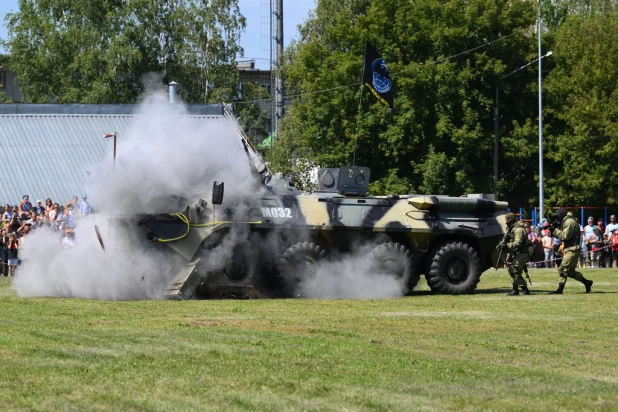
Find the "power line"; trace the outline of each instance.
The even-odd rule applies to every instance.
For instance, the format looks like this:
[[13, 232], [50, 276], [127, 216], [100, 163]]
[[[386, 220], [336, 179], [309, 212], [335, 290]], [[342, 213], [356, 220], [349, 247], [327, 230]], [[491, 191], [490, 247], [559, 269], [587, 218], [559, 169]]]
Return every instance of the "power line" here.
[[393, 73], [392, 76], [398, 75], [404, 73], [426, 66], [438, 64], [458, 57], [472, 52], [497, 42], [508, 38], [518, 33], [518, 30], [508, 35], [503, 36], [497, 39], [490, 41], [478, 46], [448, 57], [441, 59], [435, 61], [427, 64], [422, 64], [416, 67], [406, 70], [401, 71], [397, 73]]
[[[394, 73], [390, 76], [395, 76], [400, 74], [409, 72], [420, 68], [439, 64], [456, 58], [506, 39], [520, 32], [516, 31], [512, 33], [498, 38], [462, 52], [429, 63], [421, 64], [413, 68]], [[294, 98], [323, 93], [359, 85], [363, 82], [356, 82], [342, 86], [341, 86], [309, 92], [283, 96], [283, 100], [289, 100]], [[247, 104], [272, 101], [275, 98], [267, 98], [263, 99], [258, 99], [254, 100], [233, 102], [233, 104]]]

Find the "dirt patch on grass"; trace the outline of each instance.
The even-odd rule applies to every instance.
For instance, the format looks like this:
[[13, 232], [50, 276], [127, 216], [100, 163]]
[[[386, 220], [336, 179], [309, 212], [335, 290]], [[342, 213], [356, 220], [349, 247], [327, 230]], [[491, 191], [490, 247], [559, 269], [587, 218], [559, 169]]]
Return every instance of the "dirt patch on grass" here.
[[115, 320], [99, 320], [95, 321], [87, 322], [88, 326], [112, 325], [119, 325], [123, 324], [123, 322]]
[[208, 320], [195, 320], [197, 321], [192, 321], [187, 323], [186, 326], [197, 327], [212, 327], [220, 325], [217, 322]]

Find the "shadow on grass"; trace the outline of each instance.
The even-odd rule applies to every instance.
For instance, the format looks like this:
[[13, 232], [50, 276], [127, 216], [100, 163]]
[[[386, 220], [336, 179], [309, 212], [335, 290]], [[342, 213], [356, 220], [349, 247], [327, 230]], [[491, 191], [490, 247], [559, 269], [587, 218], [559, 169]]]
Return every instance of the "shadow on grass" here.
[[[507, 295], [510, 291], [512, 287], [504, 288], [495, 288], [476, 290], [471, 294], [467, 295], [462, 295], [460, 296], [479, 295], [483, 295], [502, 294]], [[530, 291], [531, 295], [546, 295], [550, 293], [555, 291], [557, 289], [534, 289], [534, 286], [529, 286]], [[436, 295], [432, 291], [413, 291], [409, 296], [421, 296]], [[618, 291], [598, 291], [592, 290], [589, 294], [617, 294]], [[570, 291], [565, 292], [566, 295], [571, 294], [585, 294], [583, 287], [582, 290]]]
[[[489, 289], [475, 290], [472, 294], [472, 295], [479, 294], [504, 294], [508, 293], [511, 289], [510, 287], [506, 288], [493, 288]], [[435, 293], [430, 290], [425, 290], [421, 291], [414, 291], [410, 294], [413, 296], [420, 296], [435, 295]], [[464, 296], [466, 295], [461, 295]]]

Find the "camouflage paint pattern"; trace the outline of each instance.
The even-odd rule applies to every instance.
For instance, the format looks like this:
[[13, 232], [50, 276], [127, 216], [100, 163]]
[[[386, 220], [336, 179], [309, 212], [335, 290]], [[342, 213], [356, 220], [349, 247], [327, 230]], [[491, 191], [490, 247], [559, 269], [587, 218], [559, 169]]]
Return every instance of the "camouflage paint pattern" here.
[[[232, 210], [228, 207], [217, 207], [216, 212], [208, 205], [201, 217], [196, 216], [195, 207], [189, 207], [182, 213], [189, 218], [189, 225], [173, 214], [152, 216], [150, 220], [142, 224], [151, 239], [179, 239], [166, 244], [185, 259], [194, 272], [199, 270], [199, 264], [192, 265], [197, 259], [208, 260], [208, 253], [204, 251], [204, 244], [216, 234], [222, 236], [238, 227], [263, 238], [273, 233], [280, 234], [283, 240], [278, 246], [279, 250], [271, 250], [273, 258], [280, 255], [292, 244], [287, 244], [285, 239], [297, 239], [300, 233], [307, 240], [321, 247], [329, 254], [349, 251], [352, 245], [364, 242], [372, 242], [381, 237], [403, 245], [410, 250], [420, 273], [427, 273], [437, 250], [447, 242], [460, 242], [471, 247], [479, 254], [482, 272], [496, 263], [498, 252], [494, 249], [506, 230], [505, 216], [508, 207], [507, 203], [478, 198], [414, 195], [379, 197], [363, 196], [345, 196], [331, 192], [317, 192], [293, 195], [276, 195], [264, 190], [260, 195], [248, 200], [244, 207]], [[176, 294], [170, 292], [170, 297], [178, 297], [184, 284], [178, 280], [183, 278], [187, 282], [194, 276], [200, 277], [204, 274], [186, 274], [187, 268], [182, 268], [174, 278]]]

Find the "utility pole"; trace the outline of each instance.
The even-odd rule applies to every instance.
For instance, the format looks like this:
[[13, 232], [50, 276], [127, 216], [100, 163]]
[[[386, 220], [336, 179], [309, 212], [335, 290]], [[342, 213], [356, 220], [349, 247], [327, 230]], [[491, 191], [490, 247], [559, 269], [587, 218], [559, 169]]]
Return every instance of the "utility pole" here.
[[496, 86], [495, 100], [494, 115], [494, 149], [493, 160], [494, 190], [495, 200], [498, 200], [498, 167], [499, 145], [499, 113], [498, 102], [499, 84], [497, 81]]
[[276, 48], [276, 61], [275, 65], [276, 73], [274, 77], [275, 105], [273, 120], [273, 132], [276, 132], [278, 138], [279, 122], [283, 115], [283, 98], [284, 92], [283, 87], [283, 83], [281, 75], [281, 68], [282, 64], [284, 39], [283, 38], [283, 0], [272, 0], [275, 4], [274, 12], [275, 26], [273, 43]]
[[[539, 108], [539, 172], [539, 221], [542, 221], [544, 214], [544, 192], [543, 169], [543, 133], [542, 128], [543, 124], [542, 111], [542, 58], [538, 58], [538, 78], [539, 98], [538, 102]], [[542, 56], [541, 37], [542, 28], [541, 11], [541, 3], [540, 0], [537, 2], [538, 12], [538, 56]]]

